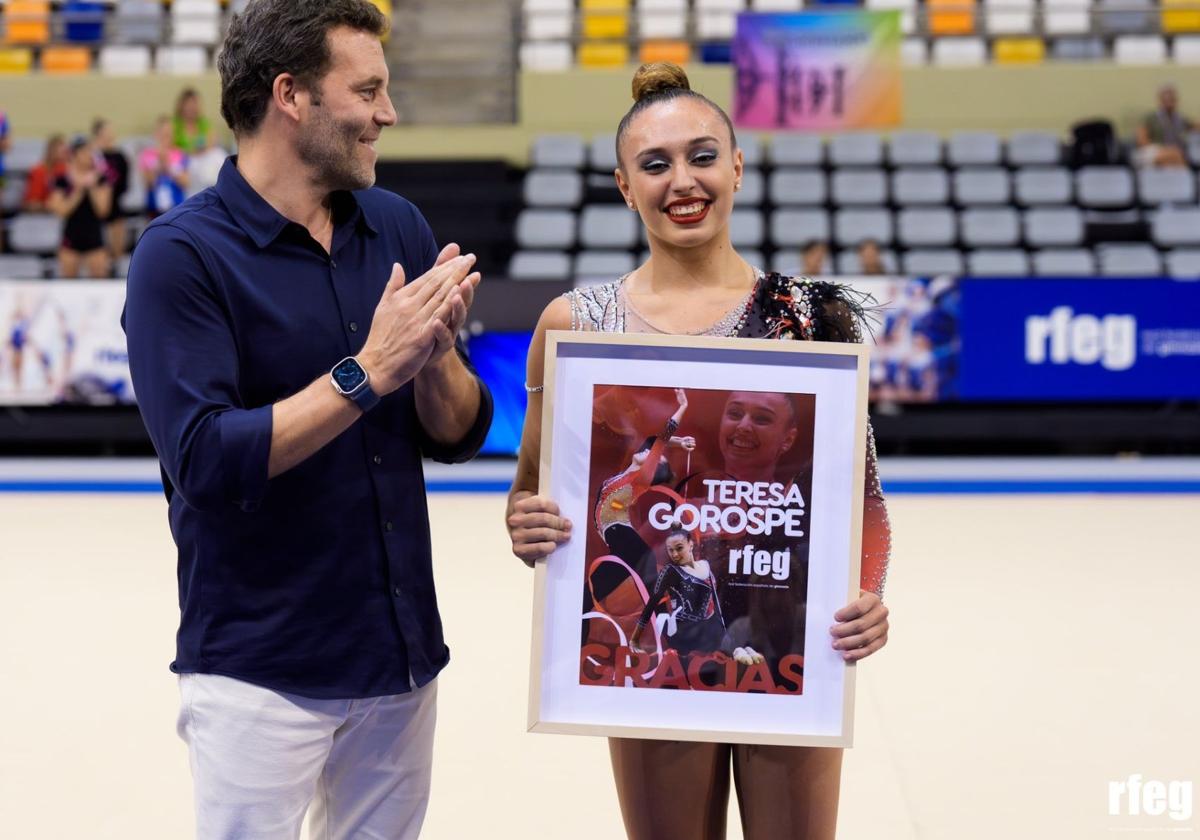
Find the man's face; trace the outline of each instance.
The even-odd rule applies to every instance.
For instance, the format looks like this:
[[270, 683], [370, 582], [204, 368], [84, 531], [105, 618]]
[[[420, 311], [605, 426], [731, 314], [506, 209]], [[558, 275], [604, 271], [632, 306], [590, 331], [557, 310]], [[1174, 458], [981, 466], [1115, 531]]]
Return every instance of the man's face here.
[[1167, 111], [1171, 111], [1175, 109], [1177, 105], [1178, 99], [1177, 91], [1173, 88], [1168, 87], [1161, 90], [1159, 94], [1160, 105]]
[[775, 466], [778, 460], [794, 444], [797, 433], [795, 420], [789, 400], [781, 394], [752, 392], [733, 392], [728, 399], [723, 413], [719, 430], [719, 447], [724, 458], [726, 471], [735, 477], [752, 474]]
[[380, 40], [370, 33], [339, 27], [328, 34], [331, 57], [331, 69], [314, 87], [299, 130], [297, 152], [303, 162], [314, 169], [318, 181], [331, 191], [363, 189], [374, 184], [377, 155], [374, 145], [383, 127], [395, 124], [396, 114], [387, 93], [388, 71]]

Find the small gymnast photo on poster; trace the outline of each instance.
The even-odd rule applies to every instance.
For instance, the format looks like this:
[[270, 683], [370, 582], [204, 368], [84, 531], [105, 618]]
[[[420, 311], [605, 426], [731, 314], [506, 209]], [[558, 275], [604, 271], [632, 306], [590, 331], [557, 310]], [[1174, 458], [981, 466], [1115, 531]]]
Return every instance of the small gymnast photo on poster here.
[[833, 649], [827, 636], [834, 612], [858, 594], [870, 349], [857, 344], [553, 331], [547, 335], [539, 492], [555, 501], [574, 525], [571, 538], [536, 566], [528, 727], [537, 732], [767, 744], [849, 746], [852, 740], [854, 671]]
[[594, 501], [586, 537], [579, 680], [582, 685], [705, 691], [802, 694], [808, 570], [808, 521], [811, 508], [815, 395], [752, 390], [668, 388], [603, 384], [593, 387], [589, 495]]

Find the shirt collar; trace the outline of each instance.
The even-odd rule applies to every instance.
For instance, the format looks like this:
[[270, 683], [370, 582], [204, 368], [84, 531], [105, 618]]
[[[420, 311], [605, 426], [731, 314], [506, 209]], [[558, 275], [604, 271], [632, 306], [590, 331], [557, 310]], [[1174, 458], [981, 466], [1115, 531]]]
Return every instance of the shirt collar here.
[[[272, 243], [291, 222], [280, 213], [255, 191], [237, 168], [237, 155], [231, 155], [225, 161], [220, 171], [215, 189], [218, 195], [236, 222], [251, 238], [260, 249]], [[378, 234], [378, 227], [354, 193], [343, 191], [334, 194], [333, 201], [338, 224], [344, 219], [358, 222], [373, 235]]]

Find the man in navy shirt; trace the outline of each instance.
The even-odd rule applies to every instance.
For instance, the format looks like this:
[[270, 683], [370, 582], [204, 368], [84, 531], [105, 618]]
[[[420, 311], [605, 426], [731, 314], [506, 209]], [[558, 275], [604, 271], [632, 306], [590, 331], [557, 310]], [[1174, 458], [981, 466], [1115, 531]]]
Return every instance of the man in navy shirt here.
[[173, 670], [181, 675], [180, 731], [190, 748], [200, 838], [294, 838], [311, 801], [313, 837], [416, 837], [425, 812], [432, 750], [436, 677], [448, 660], [435, 597], [421, 457], [460, 463], [477, 453], [491, 420], [491, 398], [455, 342], [479, 281], [472, 258], [450, 244], [439, 253], [428, 225], [410, 202], [374, 187], [375, 139], [397, 119], [387, 94], [388, 71], [380, 41], [387, 22], [367, 0], [254, 0], [232, 23], [221, 55], [222, 113], [238, 138], [239, 155], [227, 161], [216, 184], [153, 222], [132, 254], [124, 322], [138, 403], [160, 460], [178, 558], [181, 621]]

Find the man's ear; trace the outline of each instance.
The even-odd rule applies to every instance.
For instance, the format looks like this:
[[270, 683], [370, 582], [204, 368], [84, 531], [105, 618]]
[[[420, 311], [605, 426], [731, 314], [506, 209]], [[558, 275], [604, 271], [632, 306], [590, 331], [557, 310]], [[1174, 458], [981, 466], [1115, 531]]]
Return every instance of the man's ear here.
[[289, 73], [281, 73], [275, 78], [272, 88], [272, 101], [275, 107], [286, 117], [295, 122], [299, 122], [302, 106], [311, 100], [311, 95], [300, 86], [295, 76]]

